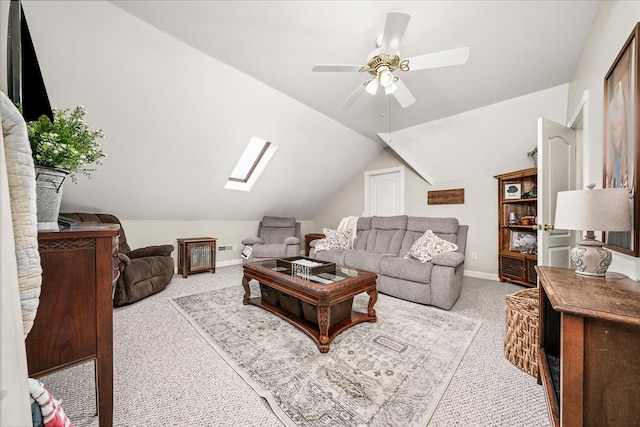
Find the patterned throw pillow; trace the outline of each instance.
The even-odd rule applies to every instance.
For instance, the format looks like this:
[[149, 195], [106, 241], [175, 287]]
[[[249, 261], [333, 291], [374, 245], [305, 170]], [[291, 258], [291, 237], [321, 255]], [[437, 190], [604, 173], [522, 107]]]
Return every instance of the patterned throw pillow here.
[[459, 248], [457, 245], [439, 237], [432, 232], [432, 230], [428, 230], [416, 240], [404, 258], [409, 259], [415, 259], [424, 263], [430, 261], [434, 255], [444, 252], [455, 251]]
[[324, 228], [323, 231], [326, 237], [326, 243], [327, 249], [334, 250], [346, 250], [351, 249], [351, 237], [352, 231], [349, 229], [343, 231], [335, 230]]

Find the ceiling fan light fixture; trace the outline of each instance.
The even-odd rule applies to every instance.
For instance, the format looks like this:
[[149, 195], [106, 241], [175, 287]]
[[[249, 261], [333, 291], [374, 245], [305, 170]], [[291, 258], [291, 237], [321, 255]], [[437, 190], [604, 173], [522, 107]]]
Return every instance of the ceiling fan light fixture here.
[[378, 77], [380, 81], [380, 84], [384, 87], [386, 87], [390, 85], [394, 82], [394, 77], [391, 71], [387, 68], [386, 68], [378, 73]]
[[372, 95], [376, 95], [379, 86], [379, 82], [377, 78], [372, 78], [374, 79], [369, 80], [365, 87], [366, 92]]
[[388, 95], [392, 94], [397, 88], [395, 81], [392, 81], [390, 84], [384, 87], [385, 89], [385, 94]]

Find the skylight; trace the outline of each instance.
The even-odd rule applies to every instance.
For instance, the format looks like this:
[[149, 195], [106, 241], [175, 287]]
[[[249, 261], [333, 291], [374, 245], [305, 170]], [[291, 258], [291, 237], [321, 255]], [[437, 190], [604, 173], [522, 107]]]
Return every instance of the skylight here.
[[225, 186], [226, 189], [242, 190], [246, 191], [250, 190], [253, 185], [274, 153], [276, 148], [268, 141], [256, 137], [252, 137], [235, 167], [232, 172]]

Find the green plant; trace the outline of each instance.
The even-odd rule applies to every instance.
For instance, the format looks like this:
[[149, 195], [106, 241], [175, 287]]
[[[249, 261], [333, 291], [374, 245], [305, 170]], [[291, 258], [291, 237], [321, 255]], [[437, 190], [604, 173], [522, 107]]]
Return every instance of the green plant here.
[[533, 160], [537, 154], [537, 147], [534, 148], [534, 149], [528, 152], [527, 153], [527, 157]]
[[96, 170], [86, 167], [91, 164], [101, 165], [99, 159], [106, 157], [97, 139], [105, 137], [102, 130], [90, 130], [85, 120], [86, 110], [81, 105], [72, 110], [68, 109], [53, 109], [54, 118], [53, 123], [45, 114], [37, 120], [26, 123], [35, 166], [52, 167], [69, 171], [71, 179], [76, 182], [76, 174], [80, 173], [91, 179], [91, 173]]

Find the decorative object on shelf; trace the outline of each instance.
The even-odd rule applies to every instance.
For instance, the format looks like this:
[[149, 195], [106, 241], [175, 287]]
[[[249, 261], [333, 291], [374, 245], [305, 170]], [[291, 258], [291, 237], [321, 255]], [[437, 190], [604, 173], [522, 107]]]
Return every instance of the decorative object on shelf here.
[[604, 243], [595, 239], [594, 230], [611, 231], [627, 231], [631, 229], [631, 220], [628, 188], [618, 188], [594, 189], [594, 184], [590, 184], [586, 190], [558, 191], [554, 229], [577, 230], [586, 230], [587, 232], [584, 239], [578, 242], [576, 247], [571, 250], [571, 260], [576, 266], [576, 273], [593, 276], [604, 276], [612, 260], [612, 253], [604, 247]]
[[[640, 93], [636, 79], [639, 65], [637, 42], [640, 42], [640, 23], [638, 23], [628, 38], [605, 77], [604, 82], [604, 133], [603, 156], [603, 188], [620, 188], [635, 189], [640, 188], [640, 174], [634, 172], [634, 165], [639, 161], [636, 149], [640, 143], [640, 123], [637, 119], [638, 99]], [[640, 242], [639, 221], [636, 212], [640, 212], [640, 200], [634, 196], [631, 213], [632, 228], [628, 231], [603, 233], [603, 242], [611, 249], [636, 257], [640, 256]]]
[[525, 216], [520, 219], [520, 223], [523, 225], [536, 225], [536, 217], [532, 216]]
[[534, 149], [528, 152], [527, 153], [527, 157], [533, 161], [535, 167], [537, 167], [538, 160], [537, 155], [537, 145]]
[[94, 170], [86, 167], [91, 164], [101, 165], [99, 159], [106, 156], [97, 140], [104, 137], [103, 130], [90, 130], [85, 118], [86, 111], [81, 105], [72, 110], [53, 109], [54, 117], [53, 123], [45, 114], [35, 121], [27, 122], [26, 125], [36, 171], [37, 214], [39, 230], [58, 230], [57, 219], [61, 203], [64, 180], [68, 174], [73, 182], [77, 182], [76, 173], [82, 173], [90, 179]]
[[537, 233], [533, 232], [519, 231], [511, 231], [511, 237], [510, 250], [516, 252], [528, 254], [537, 254]]
[[519, 183], [512, 183], [510, 184], [506, 184], [505, 187], [504, 192], [505, 190], [504, 197], [506, 199], [517, 199], [521, 198], [521, 184]]
[[515, 212], [510, 212], [509, 215], [509, 221], [508, 219], [509, 225], [516, 225], [520, 222], [518, 222], [517, 213]]

